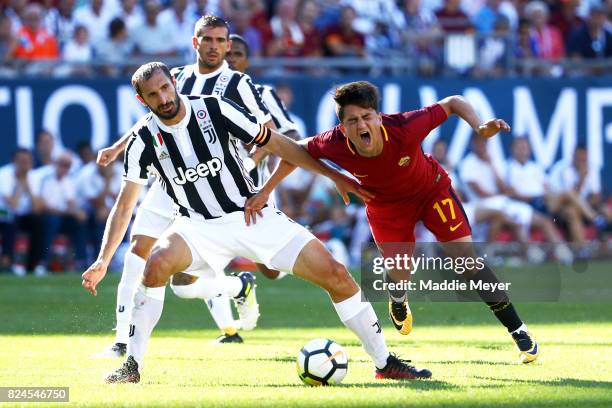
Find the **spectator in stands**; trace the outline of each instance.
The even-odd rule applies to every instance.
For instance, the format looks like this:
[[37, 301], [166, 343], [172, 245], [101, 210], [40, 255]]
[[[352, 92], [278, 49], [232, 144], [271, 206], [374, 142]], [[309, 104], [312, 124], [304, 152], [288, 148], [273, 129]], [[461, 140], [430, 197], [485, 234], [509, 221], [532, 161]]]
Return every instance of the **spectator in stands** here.
[[[610, 212], [602, 198], [600, 173], [598, 169], [588, 164], [588, 153], [585, 145], [581, 144], [576, 147], [572, 160], [562, 160], [555, 164], [550, 172], [550, 184], [553, 191], [559, 193], [568, 193], [574, 196], [580, 211], [574, 210], [570, 215], [583, 218], [592, 223], [602, 233], [608, 230], [612, 219]], [[579, 242], [583, 242], [585, 238], [584, 233], [576, 222], [575, 230], [570, 230], [573, 240]]]
[[402, 20], [400, 10], [396, 0], [346, 0], [344, 3], [351, 6], [355, 11], [357, 15], [354, 26], [357, 31], [364, 33], [366, 37], [373, 33], [377, 30], [377, 26], [385, 26], [391, 37], [395, 35], [397, 29], [401, 28]]
[[34, 168], [37, 169], [46, 166], [50, 166], [53, 162], [53, 158], [55, 143], [53, 135], [49, 131], [42, 129], [37, 132], [36, 138], [35, 150], [34, 163]]
[[69, 174], [73, 159], [69, 153], [63, 152], [54, 163], [54, 171], [48, 174], [40, 180], [39, 194], [43, 221], [43, 247], [44, 251], [43, 262], [37, 270], [38, 274], [45, 274], [45, 269], [51, 260], [52, 250], [52, 243], [60, 232], [68, 235], [75, 253], [75, 269], [81, 269], [84, 265], [86, 258], [85, 224], [87, 217], [86, 213], [76, 206], [76, 192], [75, 181]]
[[435, 73], [438, 66], [440, 66], [441, 56], [441, 51], [440, 42], [442, 31], [438, 23], [436, 16], [429, 10], [421, 7], [421, 0], [404, 0], [401, 15], [403, 19], [401, 26], [405, 28], [402, 29], [403, 40], [409, 56], [415, 61], [417, 72], [421, 75], [429, 76]]
[[251, 17], [251, 25], [255, 27], [260, 32], [262, 41], [262, 49], [267, 49], [269, 42], [272, 40], [273, 36], [272, 30], [269, 22], [270, 20], [265, 2], [262, 0], [245, 0], [246, 6], [250, 13]]
[[322, 56], [322, 38], [321, 31], [316, 26], [316, 22], [321, 12], [321, 8], [315, 0], [305, 0], [300, 3], [297, 15], [297, 21], [304, 37], [304, 42], [301, 51], [301, 56], [308, 57], [318, 57]]
[[585, 23], [584, 19], [577, 14], [577, 9], [580, 3], [580, 0], [561, 0], [559, 3], [559, 7], [556, 11], [552, 13], [550, 20], [550, 25], [557, 27], [563, 36], [564, 44], [568, 47], [572, 32], [576, 29], [584, 25]]
[[28, 0], [10, 0], [8, 6], [4, 10], [4, 14], [10, 18], [12, 22], [13, 32], [15, 35], [19, 31], [22, 26], [22, 19], [23, 13], [25, 9], [28, 4]]
[[289, 114], [291, 121], [295, 123], [297, 127], [297, 133], [303, 137], [309, 134], [305, 123], [303, 119], [299, 117], [291, 111], [294, 99], [294, 95], [291, 88], [288, 84], [282, 83], [278, 83], [275, 88], [277, 94], [285, 106]]
[[175, 39], [174, 28], [168, 25], [160, 24], [158, 20], [161, 5], [158, 0], [146, 0], [144, 4], [145, 16], [145, 22], [134, 30], [133, 35], [137, 53], [150, 57], [171, 56], [177, 55], [177, 46], [174, 40]]
[[302, 48], [304, 44], [304, 36], [296, 20], [297, 0], [280, 0], [276, 5], [276, 12], [270, 21], [273, 36], [268, 45], [267, 44], [266, 55], [274, 57], [296, 57], [302, 55]]
[[263, 56], [263, 49], [262, 36], [258, 29], [253, 26], [251, 22], [251, 14], [249, 10], [242, 8], [243, 9], [236, 10], [230, 23], [232, 33], [242, 36], [248, 44], [250, 55], [257, 57]]
[[85, 26], [89, 32], [91, 43], [95, 46], [106, 38], [108, 25], [112, 17], [105, 5], [104, 0], [90, 0], [87, 5], [76, 10], [74, 19], [76, 24]]
[[537, 50], [537, 45], [535, 39], [531, 34], [532, 30], [532, 26], [531, 22], [527, 19], [521, 19], [519, 22], [519, 27], [518, 27], [516, 44], [514, 46], [514, 53], [516, 58], [524, 60], [532, 58], [535, 58]]
[[488, 34], [492, 33], [494, 29], [499, 17], [503, 15], [500, 9], [500, 6], [503, 0], [488, 0], [485, 4], [475, 15], [473, 19], [473, 23], [478, 33], [483, 34]]
[[39, 5], [35, 3], [28, 5], [23, 12], [23, 25], [19, 30], [17, 34], [17, 45], [14, 50], [14, 57], [18, 59], [29, 60], [51, 60], [59, 58], [59, 50], [57, 42], [53, 34], [43, 27], [42, 21], [43, 15], [43, 8]]
[[47, 11], [44, 22], [46, 27], [56, 38], [61, 50], [73, 37], [75, 25], [74, 18], [74, 14], [75, 0], [59, 0], [57, 8], [52, 8]]
[[346, 6], [341, 9], [341, 15], [338, 24], [330, 26], [325, 33], [323, 40], [324, 52], [326, 56], [339, 57], [365, 57], [365, 38], [362, 34], [354, 30], [353, 25], [356, 18], [356, 13], [352, 7]]
[[85, 165], [76, 180], [78, 203], [79, 207], [87, 213], [87, 230], [89, 233], [86, 241], [93, 244], [94, 248], [93, 253], [98, 253], [99, 247], [102, 240], [106, 220], [121, 188], [122, 176], [122, 171], [121, 164], [116, 163], [105, 167], [99, 166], [93, 160]]
[[113, 20], [120, 18], [126, 25], [128, 32], [135, 29], [144, 23], [144, 18], [143, 14], [142, 9], [136, 0], [121, 0], [121, 7], [119, 13], [115, 16]]
[[[19, 148], [13, 153], [13, 170], [3, 176], [0, 186], [0, 202], [4, 202], [6, 206], [6, 213], [0, 219], [0, 232], [2, 236], [2, 257], [0, 261], [0, 270], [4, 267], [11, 266], [13, 273], [19, 276], [24, 276], [26, 270], [34, 270], [42, 258], [41, 225], [36, 213], [40, 206], [39, 198], [34, 194], [35, 184], [32, 172], [33, 159], [30, 150]], [[26, 265], [17, 264], [14, 259], [15, 237], [18, 232], [26, 233], [29, 238], [29, 248]]]
[[435, 12], [436, 17], [441, 28], [446, 33], [464, 33], [473, 31], [473, 26], [468, 16], [461, 9], [461, 0], [444, 0], [444, 6]]
[[89, 164], [95, 161], [96, 155], [91, 147], [91, 143], [87, 140], [83, 140], [77, 143], [76, 150], [78, 157], [81, 162], [81, 166], [84, 167]]
[[[508, 230], [512, 235], [513, 239], [522, 244], [526, 244], [527, 240], [525, 231], [507, 215], [503, 211], [482, 206], [477, 202], [469, 201], [464, 193], [465, 189], [462, 179], [458, 177], [453, 166], [449, 161], [447, 156], [448, 146], [445, 140], [437, 139], [432, 148], [432, 155], [442, 166], [449, 174], [453, 183], [452, 187], [458, 193], [461, 198], [463, 208], [472, 227], [473, 235], [477, 241], [494, 242], [502, 229]], [[423, 228], [421, 239], [425, 242], [434, 241], [435, 237], [427, 230]], [[494, 247], [488, 248], [488, 253], [492, 254], [494, 251]]]
[[[526, 232], [532, 227], [541, 230], [544, 234], [547, 242], [558, 244], [562, 242], [561, 236], [548, 217], [523, 202], [507, 197], [511, 190], [503, 180], [503, 163], [492, 164], [487, 148], [487, 139], [474, 135], [472, 139], [472, 152], [461, 162], [460, 177], [465, 186], [465, 190], [469, 200], [482, 208], [491, 209], [505, 212], [513, 222], [521, 225]], [[571, 254], [562, 249], [554, 254], [566, 262], [570, 260]], [[556, 246], [557, 249], [563, 246]]]
[[543, 168], [530, 158], [531, 152], [528, 140], [524, 137], [514, 138], [512, 145], [512, 154], [513, 158], [509, 161], [506, 179], [511, 191], [511, 197], [529, 204], [537, 211], [547, 214], [553, 214], [561, 218], [567, 223], [571, 241], [580, 243], [584, 243], [584, 230], [582, 218], [582, 205], [577, 195], [569, 191], [559, 192], [552, 191]]
[[168, 26], [174, 28], [174, 42], [179, 53], [185, 56], [190, 56], [193, 51], [191, 40], [193, 36], [194, 26], [196, 21], [188, 8], [188, 4], [187, 0], [172, 0], [171, 7], [168, 8], [160, 12], [158, 18], [158, 24], [162, 26]]
[[340, 19], [343, 7], [343, 0], [330, 0], [319, 3], [323, 6], [321, 12], [316, 20], [315, 25], [321, 32], [325, 32], [328, 28], [336, 24]]
[[576, 29], [572, 34], [569, 43], [568, 53], [570, 57], [577, 59], [599, 59], [612, 57], [612, 32], [605, 29], [606, 15], [603, 9], [598, 7], [592, 7], [590, 11], [588, 20], [586, 24]]
[[529, 18], [532, 24], [532, 30], [531, 35], [535, 44], [535, 57], [541, 59], [551, 61], [556, 61], [565, 56], [565, 47], [562, 35], [558, 28], [549, 24], [549, 11], [547, 5], [543, 1], [535, 0], [529, 3], [525, 9], [526, 17]]
[[[62, 59], [66, 62], [73, 64], [75, 64], [69, 67], [67, 74], [79, 76], [85, 76], [91, 74], [91, 68], [88, 64], [93, 58], [93, 50], [89, 40], [89, 34], [85, 26], [77, 25], [74, 30], [74, 38], [66, 44], [62, 52]], [[56, 75], [58, 72], [56, 69]]]
[[0, 74], [11, 74], [11, 71], [4, 71], [8, 68], [4, 68], [11, 62], [15, 47], [17, 46], [17, 42], [12, 30], [12, 23], [11, 18], [3, 14], [0, 14], [0, 67]]
[[477, 77], [498, 77], [505, 74], [511, 50], [510, 40], [511, 40], [510, 22], [506, 16], [500, 14], [495, 24], [493, 34], [479, 40], [478, 63], [473, 70], [473, 75]]
[[102, 72], [108, 75], [116, 76], [125, 71], [119, 65], [128, 61], [134, 52], [135, 47], [134, 43], [128, 34], [128, 30], [124, 22], [121, 18], [114, 18], [109, 25], [109, 38], [97, 45], [95, 49], [97, 57], [101, 62], [105, 63], [102, 68]]

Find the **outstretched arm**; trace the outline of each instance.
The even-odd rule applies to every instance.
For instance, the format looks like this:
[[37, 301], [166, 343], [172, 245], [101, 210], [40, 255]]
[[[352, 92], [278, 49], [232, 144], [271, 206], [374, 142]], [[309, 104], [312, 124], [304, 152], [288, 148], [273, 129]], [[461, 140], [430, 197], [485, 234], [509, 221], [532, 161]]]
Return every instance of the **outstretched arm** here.
[[255, 222], [257, 214], [261, 215], [260, 211], [267, 201], [267, 198], [273, 189], [289, 174], [298, 166], [323, 175], [335, 182], [338, 191], [347, 205], [351, 202], [347, 193], [354, 193], [364, 201], [368, 201], [374, 196], [363, 188], [355, 181], [343, 175], [320, 161], [313, 158], [301, 144], [305, 144], [309, 141], [306, 139], [299, 144], [292, 140], [273, 131], [270, 140], [261, 148], [272, 154], [279, 156], [282, 160], [271, 177], [262, 188], [262, 192], [248, 200], [245, 206], [245, 220], [248, 226], [251, 220]]
[[100, 165], [104, 167], [113, 162], [117, 157], [121, 153], [126, 149], [127, 143], [130, 138], [132, 134], [131, 129], [118, 140], [114, 144], [109, 147], [99, 150], [96, 162]]
[[445, 111], [448, 117], [449, 116], [454, 113], [467, 122], [478, 135], [489, 138], [495, 135], [501, 131], [511, 131], [510, 127], [504, 120], [496, 118], [483, 122], [471, 104], [462, 96], [455, 95], [446, 98], [440, 101], [439, 104]]
[[107, 219], [106, 225], [100, 251], [97, 259], [83, 274], [82, 286], [95, 296], [97, 294], [96, 287], [105, 275], [109, 264], [117, 248], [123, 239], [142, 188], [141, 184], [128, 181], [124, 181], [116, 201]]

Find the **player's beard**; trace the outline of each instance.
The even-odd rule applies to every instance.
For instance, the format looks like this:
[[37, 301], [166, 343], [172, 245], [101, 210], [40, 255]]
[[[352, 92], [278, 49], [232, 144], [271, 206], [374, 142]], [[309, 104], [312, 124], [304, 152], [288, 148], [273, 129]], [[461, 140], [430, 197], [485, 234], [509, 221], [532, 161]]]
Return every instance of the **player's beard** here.
[[[177, 92], [174, 101], [168, 103], [163, 105], [159, 105], [156, 110], [150, 107], [152, 112], [160, 118], [168, 120], [172, 119], [178, 114], [180, 107], [180, 98]], [[162, 109], [168, 107], [169, 104], [173, 104], [174, 108], [167, 112], [163, 112]]]

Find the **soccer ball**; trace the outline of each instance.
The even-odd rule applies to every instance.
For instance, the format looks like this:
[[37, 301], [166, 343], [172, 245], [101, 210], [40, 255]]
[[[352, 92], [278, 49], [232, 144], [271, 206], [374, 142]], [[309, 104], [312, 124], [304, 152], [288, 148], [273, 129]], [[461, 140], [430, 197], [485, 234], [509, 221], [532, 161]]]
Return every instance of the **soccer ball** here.
[[348, 357], [346, 353], [340, 345], [332, 340], [319, 338], [309, 342], [299, 351], [297, 359], [297, 371], [298, 375], [303, 382], [312, 386], [340, 384], [346, 375], [348, 367]]

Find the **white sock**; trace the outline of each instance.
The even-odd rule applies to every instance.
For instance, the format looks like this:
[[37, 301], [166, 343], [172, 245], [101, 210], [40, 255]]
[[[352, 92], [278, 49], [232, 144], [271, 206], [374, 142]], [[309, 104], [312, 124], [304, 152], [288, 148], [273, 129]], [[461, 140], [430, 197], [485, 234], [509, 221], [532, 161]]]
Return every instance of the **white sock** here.
[[208, 299], [214, 298], [223, 295], [234, 297], [239, 294], [243, 287], [242, 280], [235, 276], [220, 276], [215, 278], [199, 277], [194, 283], [187, 285], [171, 285], [173, 292], [178, 296], [182, 298], [191, 299], [195, 298]]
[[215, 322], [221, 331], [228, 335], [234, 335], [237, 331], [236, 326], [231, 306], [229, 296], [225, 295], [222, 295], [217, 297], [211, 298], [206, 300], [206, 303]]
[[141, 281], [145, 267], [146, 261], [130, 251], [125, 254], [123, 270], [120, 282], [117, 289], [116, 327], [116, 331], [115, 342], [127, 344], [128, 340], [130, 319], [134, 300], [134, 295], [137, 287]]
[[381, 327], [377, 317], [370, 303], [361, 301], [361, 290], [354, 295], [340, 303], [333, 303], [342, 322], [359, 337], [365, 350], [372, 358], [377, 368], [383, 368], [386, 366], [389, 353]]
[[241, 279], [236, 276], [223, 276], [218, 279], [221, 279], [223, 283], [224, 291], [225, 294], [231, 297], [235, 297], [241, 292], [243, 288], [243, 284]]
[[141, 284], [138, 288], [134, 297], [134, 305], [132, 313], [127, 351], [127, 356], [133, 356], [141, 368], [148, 341], [151, 335], [153, 329], [159, 320], [163, 307], [165, 292], [165, 286], [153, 288], [148, 288]]
[[520, 327], [510, 333], [511, 334], [517, 333], [521, 331], [528, 332], [528, 329], [525, 323], [523, 323]]

